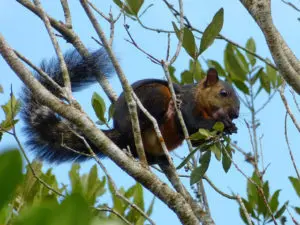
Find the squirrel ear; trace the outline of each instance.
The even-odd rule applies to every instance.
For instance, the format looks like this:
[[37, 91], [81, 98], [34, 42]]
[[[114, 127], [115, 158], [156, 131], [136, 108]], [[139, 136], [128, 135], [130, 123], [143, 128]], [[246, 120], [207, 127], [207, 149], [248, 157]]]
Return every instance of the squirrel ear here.
[[208, 72], [207, 70], [207, 75], [204, 82], [205, 87], [211, 86], [215, 85], [218, 81], [219, 79], [217, 70], [213, 68], [209, 68]]

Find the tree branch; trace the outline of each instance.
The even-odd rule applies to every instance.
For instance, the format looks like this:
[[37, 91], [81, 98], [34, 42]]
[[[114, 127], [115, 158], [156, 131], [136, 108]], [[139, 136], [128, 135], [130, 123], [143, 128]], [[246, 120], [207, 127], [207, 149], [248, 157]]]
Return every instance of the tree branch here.
[[[2, 35], [0, 35], [0, 53], [5, 60], [12, 69], [30, 90], [40, 103], [48, 107], [77, 126], [89, 139], [93, 144], [125, 171], [148, 189], [166, 204], [170, 209], [174, 211], [180, 220], [185, 225], [198, 225], [199, 223], [190, 206], [182, 196], [176, 192], [175, 192], [159, 179], [149, 170], [144, 168], [140, 163], [133, 160], [117, 147], [110, 139], [106, 137], [102, 131], [98, 129], [89, 117], [84, 113], [71, 105], [67, 105], [52, 94], [35, 79], [30, 72], [19, 60], [15, 53], [8, 45]], [[205, 215], [202, 215], [202, 219], [204, 220]]]
[[240, 1], [252, 16], [258, 25], [261, 29], [264, 35], [273, 58], [279, 70], [283, 77], [292, 87], [299, 95], [300, 93], [300, 63], [286, 43], [277, 29], [273, 23], [271, 12], [271, 7], [270, 0], [261, 1], [259, 0], [240, 0]]
[[100, 39], [108, 54], [119, 78], [123, 88], [125, 97], [127, 103], [130, 116], [132, 125], [132, 129], [134, 137], [135, 145], [137, 150], [138, 156], [142, 164], [147, 167], [148, 164], [147, 161], [142, 140], [140, 127], [138, 119], [137, 111], [137, 107], [135, 102], [132, 96], [132, 88], [128, 82], [122, 69], [110, 46], [100, 25], [90, 9], [87, 0], [80, 0], [80, 2], [91, 22]]
[[[67, 42], [72, 43], [72, 44], [83, 58], [87, 58], [90, 56], [90, 52], [88, 50], [84, 45], [76, 33], [66, 25], [62, 22], [56, 20], [50, 16], [46, 14], [52, 27], [58, 31], [63, 37]], [[114, 91], [106, 77], [101, 71], [99, 71], [94, 75], [96, 76], [99, 83], [109, 98], [111, 102], [115, 102], [117, 100], [118, 96]], [[29, 1], [27, 0], [17, 0], [17, 3], [18, 2], [38, 16], [38, 17], [42, 19], [42, 16], [39, 11], [37, 7]]]

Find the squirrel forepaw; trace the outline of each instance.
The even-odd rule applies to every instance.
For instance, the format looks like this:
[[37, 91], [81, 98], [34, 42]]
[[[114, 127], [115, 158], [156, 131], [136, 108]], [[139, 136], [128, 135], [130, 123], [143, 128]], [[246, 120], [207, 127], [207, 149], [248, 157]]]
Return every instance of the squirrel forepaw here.
[[181, 95], [176, 95], [176, 104], [178, 109], [181, 109], [182, 105]]

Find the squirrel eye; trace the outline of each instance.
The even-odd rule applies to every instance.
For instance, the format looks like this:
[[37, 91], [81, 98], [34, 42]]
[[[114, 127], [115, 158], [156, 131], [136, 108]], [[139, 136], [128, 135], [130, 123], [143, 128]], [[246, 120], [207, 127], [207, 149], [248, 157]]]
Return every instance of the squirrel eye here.
[[227, 97], [229, 95], [228, 91], [227, 91], [223, 89], [222, 89], [219, 94], [223, 97]]

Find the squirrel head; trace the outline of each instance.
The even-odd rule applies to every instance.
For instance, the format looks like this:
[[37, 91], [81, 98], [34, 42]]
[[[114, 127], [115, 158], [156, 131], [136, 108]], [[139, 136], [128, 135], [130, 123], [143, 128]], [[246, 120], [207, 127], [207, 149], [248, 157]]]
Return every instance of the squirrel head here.
[[210, 68], [207, 72], [206, 77], [200, 81], [198, 85], [196, 97], [197, 103], [197, 111], [199, 110], [204, 118], [213, 120], [223, 122], [225, 127], [224, 131], [228, 133], [234, 133], [238, 130], [232, 120], [238, 118], [239, 114], [240, 102], [236, 93], [234, 89], [230, 83], [220, 80], [218, 74], [217, 70]]

